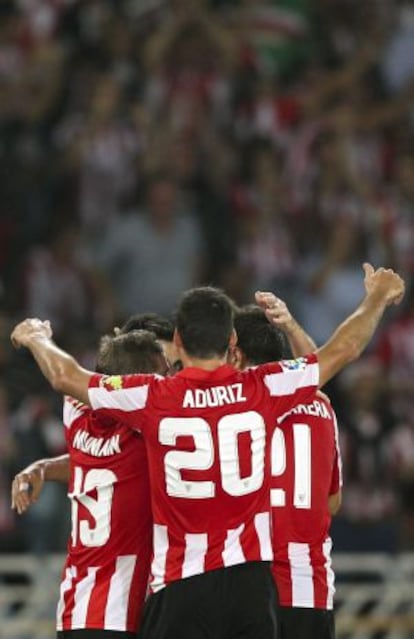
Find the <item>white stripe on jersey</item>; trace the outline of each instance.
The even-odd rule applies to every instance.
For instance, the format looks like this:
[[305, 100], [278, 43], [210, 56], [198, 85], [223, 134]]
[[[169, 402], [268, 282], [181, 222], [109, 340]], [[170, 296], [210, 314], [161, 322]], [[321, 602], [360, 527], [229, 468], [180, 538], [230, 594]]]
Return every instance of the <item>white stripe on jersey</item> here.
[[246, 561], [241, 545], [240, 541], [240, 537], [245, 527], [243, 523], [236, 529], [228, 530], [222, 555], [223, 562], [225, 567], [243, 563]]
[[311, 506], [311, 440], [310, 429], [308, 425], [299, 423], [293, 424], [295, 464], [294, 475], [294, 507], [300, 509], [309, 509]]
[[313, 571], [310, 559], [310, 553], [309, 544], [289, 542], [288, 547], [288, 554], [290, 565], [292, 588], [292, 607], [314, 608], [314, 596]]
[[189, 577], [193, 575], [199, 574], [204, 572], [204, 564], [208, 546], [208, 537], [207, 533], [193, 534], [185, 534], [185, 550], [184, 561], [182, 571], [182, 578]]
[[273, 553], [271, 537], [270, 513], [266, 512], [256, 514], [254, 521], [255, 528], [258, 536], [260, 548], [260, 556], [263, 561], [273, 561]]
[[56, 618], [56, 626], [58, 631], [63, 630], [63, 615], [65, 608], [65, 602], [64, 597], [65, 593], [71, 589], [72, 585], [72, 581], [76, 576], [76, 568], [68, 566], [65, 571], [65, 577], [60, 586], [60, 595], [59, 600], [57, 605]]
[[105, 630], [126, 631], [128, 619], [128, 608], [130, 591], [136, 563], [136, 555], [128, 555], [118, 557], [116, 563], [116, 569], [111, 578], [105, 612], [105, 619], [104, 624]]
[[303, 368], [288, 370], [283, 370], [279, 372], [270, 374], [264, 376], [264, 382], [268, 389], [271, 396], [286, 396], [291, 395], [299, 388], [310, 386], [317, 386], [319, 382], [319, 363], [312, 363]]
[[337, 454], [337, 459], [339, 478], [339, 486], [342, 487], [343, 485], [343, 473], [342, 460], [340, 448], [339, 443], [339, 432], [336, 414], [333, 412], [333, 419], [335, 438], [335, 442]]
[[71, 401], [65, 397], [63, 407], [63, 423], [66, 428], [70, 428], [75, 420], [81, 416], [85, 413], [85, 407], [82, 411], [82, 405], [79, 403], [76, 405]]
[[129, 412], [145, 408], [147, 401], [149, 384], [117, 390], [108, 390], [103, 387], [90, 387], [88, 391], [91, 406], [95, 409], [101, 408], [116, 409]]
[[88, 567], [88, 573], [76, 586], [74, 598], [74, 605], [72, 613], [72, 622], [71, 629], [81, 629], [85, 628], [90, 598], [95, 584], [96, 574], [98, 567]]
[[322, 548], [323, 550], [323, 554], [326, 560], [325, 565], [326, 572], [327, 576], [327, 599], [326, 606], [329, 610], [333, 609], [333, 600], [335, 592], [335, 585], [334, 587], [335, 577], [334, 572], [332, 568], [332, 561], [331, 556], [332, 542], [331, 538], [327, 538], [323, 544]]
[[154, 524], [153, 531], [153, 559], [151, 569], [151, 573], [153, 576], [153, 580], [151, 583], [151, 588], [153, 592], [156, 592], [165, 586], [165, 578], [167, 554], [169, 545], [168, 532], [168, 528], [164, 525]]

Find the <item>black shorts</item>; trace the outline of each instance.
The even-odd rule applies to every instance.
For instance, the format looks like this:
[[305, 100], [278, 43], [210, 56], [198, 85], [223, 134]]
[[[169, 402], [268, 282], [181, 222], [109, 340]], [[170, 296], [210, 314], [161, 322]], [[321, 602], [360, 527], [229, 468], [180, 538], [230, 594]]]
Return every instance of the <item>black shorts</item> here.
[[335, 634], [334, 612], [330, 610], [307, 608], [292, 608], [280, 606], [277, 611], [278, 619], [278, 639], [335, 639]]
[[277, 639], [276, 617], [277, 597], [269, 562], [249, 562], [248, 563], [216, 570], [177, 581], [170, 584], [158, 593], [150, 596], [145, 605], [139, 639]]
[[60, 639], [128, 639], [136, 639], [137, 635], [135, 633], [124, 631], [119, 631], [95, 629], [80, 629], [76, 630], [66, 630], [57, 632], [57, 638]]

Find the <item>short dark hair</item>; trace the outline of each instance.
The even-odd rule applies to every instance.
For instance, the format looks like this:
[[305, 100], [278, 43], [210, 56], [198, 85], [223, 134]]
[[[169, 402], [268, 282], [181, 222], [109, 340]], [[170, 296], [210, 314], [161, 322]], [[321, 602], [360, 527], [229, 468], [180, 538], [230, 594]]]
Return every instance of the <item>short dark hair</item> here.
[[119, 334], [127, 333], [133, 330], [145, 330], [154, 333], [158, 340], [173, 341], [174, 325], [172, 321], [156, 313], [143, 313], [130, 316], [120, 329]]
[[292, 354], [286, 337], [280, 329], [269, 323], [263, 311], [260, 307], [253, 305], [247, 305], [238, 309], [235, 314], [234, 323], [237, 336], [237, 345], [240, 349], [248, 362], [252, 365], [257, 365], [292, 357]]
[[198, 287], [186, 291], [182, 296], [176, 314], [176, 326], [185, 350], [189, 356], [206, 359], [224, 355], [228, 349], [230, 337], [233, 330], [234, 304], [230, 298], [222, 291], [213, 287]]
[[116, 335], [106, 335], [101, 338], [98, 351], [96, 365], [96, 371], [107, 375], [122, 374], [145, 373], [165, 373], [165, 360], [162, 349], [156, 338], [155, 334], [144, 330], [134, 330], [127, 333]]

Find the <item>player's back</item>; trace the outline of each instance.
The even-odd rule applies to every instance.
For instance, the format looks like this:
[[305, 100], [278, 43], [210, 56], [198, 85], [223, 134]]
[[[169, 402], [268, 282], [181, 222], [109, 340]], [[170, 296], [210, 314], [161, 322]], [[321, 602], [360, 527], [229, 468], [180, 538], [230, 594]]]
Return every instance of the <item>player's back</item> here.
[[[269, 478], [265, 472], [266, 421], [270, 417], [263, 412], [263, 402], [255, 396], [255, 386], [250, 382], [246, 383], [228, 366], [206, 375], [189, 371], [163, 384], [162, 394], [157, 393], [157, 414], [162, 414], [159, 424], [148, 430], [149, 450], [156, 450], [160, 454], [149, 454], [150, 479], [153, 489], [154, 538], [153, 591], [157, 590], [169, 582], [202, 572], [254, 560], [271, 560]], [[170, 517], [172, 500], [175, 515]]]
[[312, 608], [333, 608], [334, 576], [331, 567], [329, 528], [331, 521], [328, 505], [329, 497], [339, 491], [341, 483], [340, 455], [338, 447], [336, 417], [328, 399], [319, 392], [312, 403], [296, 407], [279, 422], [272, 439], [272, 486], [271, 495], [273, 528], [274, 574], [278, 587], [281, 606]]
[[90, 628], [136, 632], [147, 587], [152, 538], [152, 526], [146, 456], [143, 440], [139, 435], [121, 424], [103, 416], [98, 417], [91, 409], [66, 397], [64, 408], [65, 433], [70, 457], [70, 472], [69, 495], [72, 507], [72, 527], [57, 613], [57, 628], [67, 630]]
[[268, 432], [273, 429], [275, 413], [282, 414], [300, 401], [307, 401], [315, 391], [319, 367], [312, 355], [308, 361], [304, 359], [285, 366], [273, 364], [242, 372], [226, 365], [210, 371], [188, 367], [172, 378], [164, 379], [138, 375], [122, 378], [122, 388], [114, 391], [111, 379], [93, 378], [89, 394], [92, 405], [104, 409], [142, 431], [147, 444], [154, 524], [154, 556], [151, 587], [155, 593], [171, 582], [213, 570], [253, 561], [271, 561], [273, 556], [270, 535], [270, 450], [266, 444]]

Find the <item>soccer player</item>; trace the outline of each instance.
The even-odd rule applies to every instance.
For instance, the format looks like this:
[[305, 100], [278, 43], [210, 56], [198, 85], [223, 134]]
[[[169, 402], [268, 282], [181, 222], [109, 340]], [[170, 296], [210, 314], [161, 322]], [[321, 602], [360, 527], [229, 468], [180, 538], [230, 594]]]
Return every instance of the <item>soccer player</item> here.
[[[57, 457], [37, 460], [16, 475], [13, 481], [11, 494], [12, 506], [19, 514], [23, 514], [32, 504], [36, 503], [40, 495], [45, 481], [57, 481], [68, 484], [70, 476], [70, 463], [68, 453]], [[180, 368], [176, 347], [173, 343], [174, 325], [170, 320], [156, 313], [144, 313], [130, 316], [122, 326], [114, 328], [114, 334], [118, 335], [136, 330], [143, 330], [153, 332], [164, 352], [170, 371], [173, 372]]]
[[[11, 499], [13, 508], [20, 514], [24, 513], [30, 506], [38, 501], [45, 481], [57, 481], [68, 484], [70, 477], [70, 462], [68, 453], [57, 457], [37, 460], [16, 475], [12, 483]], [[114, 334], [118, 335], [136, 330], [142, 330], [152, 332], [156, 337], [158, 342], [162, 347], [170, 372], [174, 372], [182, 367], [178, 357], [177, 350], [173, 342], [174, 326], [169, 319], [155, 313], [143, 313], [130, 316], [122, 326], [114, 328]]]
[[[36, 487], [34, 499], [38, 498], [44, 473], [49, 479], [69, 480], [69, 495], [72, 507], [72, 532], [63, 574], [57, 611], [57, 637], [63, 639], [133, 639], [136, 635], [147, 590], [152, 544], [152, 521], [145, 447], [141, 436], [112, 418], [99, 416], [87, 406], [66, 396], [64, 403], [64, 424], [70, 462], [69, 474], [67, 457], [40, 461], [16, 477], [13, 487], [13, 505], [20, 513], [25, 511], [33, 499], [28, 492], [28, 483]], [[162, 349], [152, 333], [141, 330], [102, 338], [97, 359], [97, 370], [103, 373], [155, 372], [165, 375], [167, 364]]]
[[[124, 544], [136, 549], [140, 559], [140, 565], [130, 585], [129, 604], [132, 608], [133, 617], [128, 620], [131, 631], [136, 633], [147, 586], [149, 569], [148, 558], [152, 545], [152, 520], [149, 516], [149, 504], [148, 479], [145, 475], [145, 462], [136, 467], [128, 480], [124, 480], [124, 474], [131, 471], [131, 460], [125, 462], [125, 456], [132, 454], [138, 459], [144, 455], [144, 446], [141, 436], [132, 437], [121, 428], [120, 432], [127, 437], [128, 447], [118, 458], [111, 454], [106, 460], [106, 470], [112, 471], [114, 463], [127, 465], [118, 475], [118, 480], [114, 484], [113, 503], [118, 505], [118, 509], [113, 509], [110, 516], [111, 538], [116, 540], [121, 530], [126, 540]], [[97, 370], [103, 373], [144, 371], [165, 372], [165, 363], [160, 355], [158, 347], [154, 348], [153, 337], [147, 331], [153, 333], [162, 347], [170, 369], [174, 365], [176, 354], [172, 341], [174, 328], [170, 321], [157, 314], [149, 313], [130, 317], [124, 325], [115, 331], [116, 338], [106, 337], [101, 340], [97, 361]], [[50, 459], [38, 460], [22, 471], [14, 478], [12, 486], [12, 506], [20, 515], [39, 499], [44, 480], [65, 482], [71, 485], [69, 493], [72, 503], [72, 514], [77, 515], [82, 498], [72, 492], [76, 463], [81, 463], [85, 476], [94, 468], [96, 473], [95, 439], [91, 436], [87, 441], [90, 450], [80, 453], [73, 442], [78, 436], [87, 437], [91, 422], [90, 411], [84, 406], [79, 408], [82, 415], [71, 424], [65, 423], [65, 433], [70, 454]], [[57, 625], [59, 636], [78, 637], [78, 630], [73, 630], [77, 613], [71, 609], [76, 597], [78, 607], [85, 611], [89, 606], [90, 592], [84, 589], [82, 598], [79, 593], [79, 578], [71, 580], [71, 591], [67, 591], [59, 603]], [[87, 612], [83, 621], [87, 629], [92, 622], [95, 628], [83, 632], [81, 637], [93, 637], [98, 629], [103, 636], [127, 638], [129, 634], [122, 629], [115, 633], [105, 630], [107, 615], [105, 608], [109, 605], [104, 596], [99, 599], [95, 597], [91, 599], [95, 609]], [[79, 541], [82, 548], [82, 567], [77, 564], [79, 552], [73, 545], [73, 532], [64, 574], [93, 570], [97, 551], [92, 547], [86, 547]], [[105, 554], [105, 563], [112, 566], [116, 559], [117, 548], [109, 542], [99, 549]], [[127, 537], [123, 531], [130, 523], [131, 490], [135, 496], [132, 501], [139, 524], [135, 529], [129, 529]], [[109, 588], [111, 573], [106, 571], [100, 559], [99, 572], [102, 592]], [[72, 402], [65, 399], [65, 417], [72, 412]], [[102, 435], [108, 440], [110, 434], [106, 425], [101, 427]], [[120, 336], [134, 331], [129, 338]], [[118, 605], [119, 601], [114, 600], [111, 605]], [[92, 421], [97, 426], [96, 418]], [[72, 521], [73, 530], [76, 524]]]
[[[270, 478], [266, 470], [267, 454], [266, 435], [273, 430], [275, 418], [312, 398], [316, 389], [359, 355], [371, 337], [387, 306], [400, 301], [404, 293], [404, 281], [391, 270], [374, 269], [367, 264], [368, 293], [357, 309], [337, 330], [331, 339], [314, 355], [291, 361], [264, 365], [241, 372], [226, 364], [227, 352], [238, 340], [233, 328], [233, 304], [224, 293], [209, 287], [193, 289], [184, 294], [178, 308], [174, 338], [184, 367], [176, 376], [162, 379], [148, 374], [112, 378], [94, 374], [84, 369], [70, 356], [53, 344], [49, 322], [27, 320], [19, 324], [12, 333], [12, 344], [29, 348], [43, 372], [54, 388], [91, 404], [98, 414], [115, 416], [143, 434], [147, 446], [154, 527], [151, 595], [146, 607], [141, 633], [144, 639], [178, 638], [183, 639], [244, 637], [248, 639], [270, 639], [276, 636], [274, 611], [275, 596], [269, 563], [272, 559], [270, 511]], [[265, 295], [257, 294], [257, 300], [271, 317], [273, 309], [267, 304]]]
[[[273, 530], [272, 540], [274, 553], [273, 572], [279, 596], [278, 622], [280, 639], [333, 639], [335, 635], [333, 610], [334, 576], [331, 566], [331, 541], [329, 534], [331, 515], [337, 513], [341, 500], [341, 462], [337, 434], [337, 424], [335, 414], [326, 395], [319, 391], [311, 402], [297, 406], [280, 418], [271, 438], [271, 495]], [[280, 328], [270, 324], [261, 309], [252, 306], [240, 309], [234, 320], [239, 342], [233, 352], [233, 361], [241, 367], [254, 366], [289, 356], [290, 349]], [[314, 343], [297, 324], [293, 332], [288, 330], [293, 320], [282, 312], [278, 320], [279, 326], [285, 330], [296, 354], [314, 348]]]

